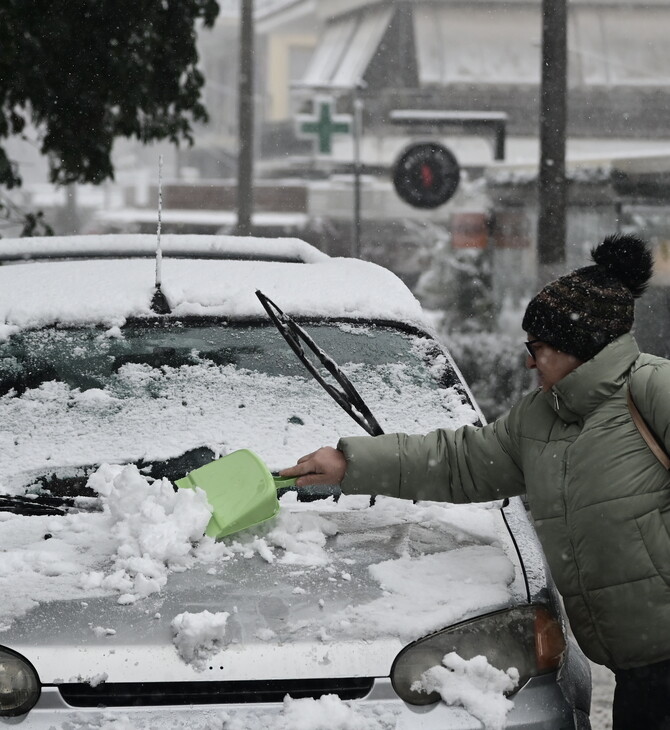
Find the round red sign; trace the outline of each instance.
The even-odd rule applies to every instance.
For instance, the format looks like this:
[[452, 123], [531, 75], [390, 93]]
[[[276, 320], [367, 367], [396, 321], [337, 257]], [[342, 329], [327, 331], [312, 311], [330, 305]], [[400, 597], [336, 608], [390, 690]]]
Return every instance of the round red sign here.
[[453, 153], [443, 145], [433, 142], [413, 144], [403, 152], [395, 163], [393, 174], [393, 182], [397, 193], [406, 202], [415, 207], [428, 209], [438, 207], [450, 199], [457, 189], [460, 179], [460, 167]]

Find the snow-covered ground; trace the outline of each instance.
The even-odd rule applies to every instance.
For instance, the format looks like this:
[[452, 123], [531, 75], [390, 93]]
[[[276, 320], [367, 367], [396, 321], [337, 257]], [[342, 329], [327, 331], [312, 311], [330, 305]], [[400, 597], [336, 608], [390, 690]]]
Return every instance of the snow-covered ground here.
[[614, 689], [614, 675], [609, 669], [592, 663], [591, 666], [593, 690], [591, 709], [591, 716], [592, 730], [610, 730], [612, 726], [612, 701]]

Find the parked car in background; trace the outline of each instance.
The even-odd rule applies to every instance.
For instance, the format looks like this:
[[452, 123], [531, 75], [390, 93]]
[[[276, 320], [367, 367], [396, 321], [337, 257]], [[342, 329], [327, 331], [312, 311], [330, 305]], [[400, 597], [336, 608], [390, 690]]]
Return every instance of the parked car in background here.
[[158, 239], [156, 233], [107, 233], [76, 236], [63, 236], [3, 239], [0, 248], [0, 265], [7, 264], [65, 260], [118, 258], [133, 259], [145, 258], [156, 259], [158, 244], [163, 256], [180, 260], [193, 258], [203, 260], [228, 259], [293, 263], [314, 263], [328, 259], [327, 255], [304, 241], [296, 238], [275, 239], [271, 238], [225, 236], [221, 235], [185, 235], [165, 233]]
[[[161, 211], [161, 226], [163, 232], [173, 234], [214, 234], [235, 230], [238, 215], [232, 210], [176, 209], [168, 208]], [[155, 234], [157, 226], [157, 212], [149, 208], [120, 208], [96, 212], [86, 224], [83, 232], [87, 234], [117, 234], [122, 233]], [[253, 213], [252, 220], [253, 229], [270, 238], [295, 236], [310, 228], [310, 217], [304, 212], [261, 212]]]
[[[261, 728], [470, 729], [481, 728], [589, 728], [589, 665], [566, 633], [559, 604], [531, 524], [519, 500], [465, 506], [341, 495], [336, 487], [282, 491], [278, 516], [218, 541], [203, 535], [211, 512], [203, 492], [172, 487], [187, 472], [240, 449], [252, 449], [273, 472], [340, 436], [365, 432], [310, 374], [281, 335], [290, 335], [330, 390], [351, 404], [344, 382], [350, 382], [383, 429], [413, 432], [482, 422], [483, 418], [451, 357], [434, 337], [417, 301], [397, 277], [379, 266], [359, 260], [330, 258], [301, 242], [187, 235], [164, 237], [160, 281], [164, 307], [156, 308], [156, 264], [147, 255], [145, 236], [2, 241], [2, 254], [12, 260], [0, 269], [0, 552], [0, 725], [27, 728]], [[256, 292], [282, 313], [278, 332]]]

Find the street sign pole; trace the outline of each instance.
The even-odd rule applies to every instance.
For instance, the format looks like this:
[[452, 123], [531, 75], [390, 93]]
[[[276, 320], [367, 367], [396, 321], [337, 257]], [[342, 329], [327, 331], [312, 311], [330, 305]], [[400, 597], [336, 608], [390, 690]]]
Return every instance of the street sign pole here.
[[329, 96], [318, 96], [313, 100], [313, 114], [300, 114], [296, 116], [296, 137], [303, 139], [309, 139], [313, 141], [315, 154], [322, 156], [332, 156], [332, 140], [336, 134], [351, 134], [353, 143], [353, 211], [350, 255], [355, 258], [360, 258], [361, 250], [361, 183], [362, 166], [361, 161], [361, 149], [363, 102], [358, 96], [358, 87], [353, 90], [353, 99], [354, 115], [336, 114], [334, 110], [335, 100]]

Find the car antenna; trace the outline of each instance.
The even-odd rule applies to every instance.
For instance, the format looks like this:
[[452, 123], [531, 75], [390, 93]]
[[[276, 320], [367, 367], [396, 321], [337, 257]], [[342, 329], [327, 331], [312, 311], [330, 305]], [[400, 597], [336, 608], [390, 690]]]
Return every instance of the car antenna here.
[[162, 155], [159, 155], [158, 180], [158, 211], [157, 234], [155, 280], [155, 288], [151, 304], [151, 310], [157, 314], [167, 314], [171, 313], [171, 309], [161, 287], [162, 281], [162, 264], [161, 231], [162, 199], [162, 166], [163, 160]]

